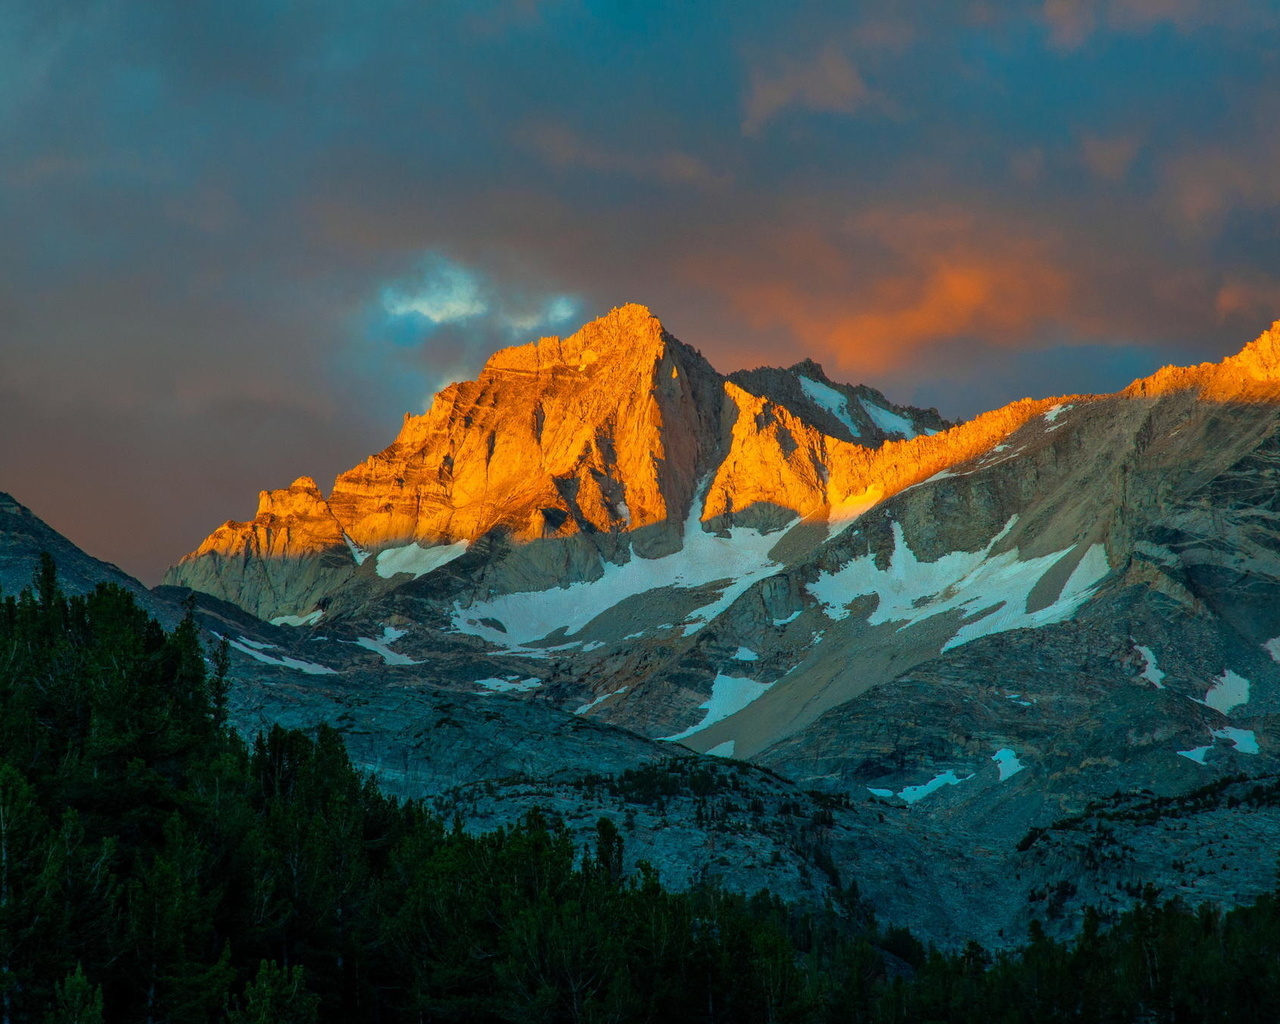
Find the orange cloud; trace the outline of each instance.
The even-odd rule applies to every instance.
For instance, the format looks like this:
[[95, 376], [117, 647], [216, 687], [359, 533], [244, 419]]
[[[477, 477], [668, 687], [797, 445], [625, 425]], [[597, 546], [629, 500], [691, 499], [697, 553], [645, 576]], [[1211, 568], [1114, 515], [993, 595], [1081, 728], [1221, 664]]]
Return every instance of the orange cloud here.
[[1256, 276], [1245, 279], [1233, 278], [1224, 282], [1215, 295], [1215, 310], [1220, 320], [1227, 320], [1238, 317], [1260, 322], [1280, 316], [1280, 282]]
[[700, 284], [718, 290], [739, 316], [756, 329], [783, 329], [808, 349], [832, 353], [842, 365], [865, 372], [879, 372], [902, 365], [928, 347], [956, 337], [977, 335], [992, 344], [1023, 344], [1039, 327], [1067, 314], [1073, 297], [1073, 278], [1055, 262], [1042, 242], [1000, 230], [964, 213], [879, 210], [856, 217], [843, 239], [815, 229], [794, 230], [775, 242], [775, 250], [749, 258], [698, 259], [687, 267]]

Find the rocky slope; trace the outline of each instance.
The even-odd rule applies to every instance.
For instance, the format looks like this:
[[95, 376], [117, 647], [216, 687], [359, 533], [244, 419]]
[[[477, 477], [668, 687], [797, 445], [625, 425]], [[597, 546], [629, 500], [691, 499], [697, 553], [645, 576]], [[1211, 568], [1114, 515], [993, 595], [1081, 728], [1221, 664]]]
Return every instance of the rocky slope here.
[[[266, 495], [255, 522], [225, 525], [169, 577], [286, 624], [272, 634], [277, 672], [313, 689], [286, 661], [311, 659], [366, 688], [412, 674], [464, 695], [506, 694], [503, 709], [527, 705], [764, 766], [833, 802], [833, 837], [821, 857], [900, 918], [941, 940], [1012, 941], [1035, 915], [1069, 931], [1085, 901], [1114, 906], [1141, 880], [1217, 900], [1247, 899], [1269, 887], [1278, 815], [1266, 793], [1280, 772], [1280, 536], [1276, 531], [1280, 412], [1280, 326], [1221, 363], [1163, 370], [1115, 395], [1023, 400], [956, 426], [830, 379], [814, 363], [720, 375], [639, 307], [624, 307], [572, 336], [497, 353], [476, 381], [447, 388], [425, 416], [407, 418], [397, 443], [339, 478], [326, 500], [308, 480]], [[564, 778], [515, 781], [495, 797], [456, 797], [487, 821], [543, 799], [580, 818], [606, 805]], [[874, 848], [912, 868], [914, 889], [865, 852]], [[389, 743], [396, 729], [383, 717], [359, 743]], [[1222, 830], [1211, 855], [1196, 850], [1200, 830]], [[728, 858], [731, 867], [766, 853], [746, 846]], [[977, 904], [965, 894], [980, 881], [987, 893]]]

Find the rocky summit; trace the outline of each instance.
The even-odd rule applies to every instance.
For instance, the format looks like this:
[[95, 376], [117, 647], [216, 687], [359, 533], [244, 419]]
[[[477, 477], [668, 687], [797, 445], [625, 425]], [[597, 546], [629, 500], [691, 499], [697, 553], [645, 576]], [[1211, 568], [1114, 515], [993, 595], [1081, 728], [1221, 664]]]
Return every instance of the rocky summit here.
[[721, 374], [641, 306], [621, 307], [573, 334], [495, 352], [476, 379], [447, 386], [424, 414], [407, 416], [394, 443], [338, 477], [326, 495], [309, 477], [261, 495], [253, 520], [225, 523], [173, 568], [154, 598], [171, 603], [195, 591], [204, 627], [232, 645], [234, 716], [247, 732], [271, 723], [338, 725], [358, 762], [395, 792], [426, 797], [477, 828], [512, 820], [536, 804], [585, 831], [603, 814], [622, 824], [629, 863], [646, 858], [676, 885], [714, 875], [729, 885], [821, 901], [852, 881], [882, 916], [940, 942], [1017, 942], [1033, 918], [1062, 935], [1077, 930], [1086, 905], [1118, 912], [1147, 881], [1192, 902], [1245, 903], [1273, 886], [1280, 802], [1280, 324], [1222, 363], [1164, 369], [1116, 394], [1022, 400], [959, 424], [829, 377], [815, 362]]

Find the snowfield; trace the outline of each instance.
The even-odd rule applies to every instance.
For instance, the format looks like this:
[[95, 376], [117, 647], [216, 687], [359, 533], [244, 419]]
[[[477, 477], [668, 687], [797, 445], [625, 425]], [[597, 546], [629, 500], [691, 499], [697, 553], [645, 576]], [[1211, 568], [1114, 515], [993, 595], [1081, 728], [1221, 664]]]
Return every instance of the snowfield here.
[[1229, 714], [1233, 709], [1249, 701], [1249, 680], [1228, 669], [1214, 679], [1214, 684], [1200, 702], [1224, 715]]
[[[766, 553], [779, 541], [780, 533], [763, 534], [752, 528], [734, 527], [725, 538], [704, 531], [697, 514], [702, 502], [695, 499], [694, 510], [685, 525], [683, 549], [658, 559], [632, 558], [623, 565], [605, 562], [601, 578], [550, 590], [507, 594], [463, 608], [455, 605], [452, 625], [460, 632], [476, 636], [503, 647], [516, 648], [544, 638], [561, 628], [569, 638], [575, 635], [600, 614], [628, 598], [662, 587], [696, 588], [723, 581], [725, 585], [715, 600], [692, 611], [683, 627], [684, 636], [694, 633], [728, 606], [757, 581], [773, 574], [779, 567]], [[500, 622], [502, 630], [482, 620]]]
[[431, 572], [465, 553], [469, 543], [461, 541], [453, 544], [432, 546], [425, 548], [413, 543], [400, 547], [386, 549], [378, 553], [375, 565], [377, 574], [386, 579], [400, 573], [411, 574], [416, 578]]
[[986, 635], [1022, 628], [1032, 628], [1067, 620], [1088, 599], [1109, 570], [1104, 547], [1096, 543], [1085, 551], [1053, 604], [1032, 613], [1027, 610], [1028, 599], [1043, 576], [1074, 551], [1070, 548], [1036, 558], [1020, 560], [1016, 548], [991, 556], [991, 550], [1016, 522], [1015, 516], [984, 550], [951, 552], [932, 562], [919, 562], [906, 541], [900, 523], [892, 523], [895, 547], [888, 569], [879, 570], [873, 554], [855, 558], [835, 572], [822, 574], [805, 589], [821, 603], [824, 613], [833, 620], [848, 618], [850, 601], [859, 596], [876, 595], [878, 607], [867, 617], [870, 624], [899, 623], [899, 630], [950, 611], [960, 611], [968, 618], [941, 647], [945, 651]]
[[846, 397], [834, 388], [801, 375], [798, 379], [804, 393], [812, 401], [829, 412], [849, 429], [852, 436], [856, 438], [861, 437], [860, 428], [850, 415]]
[[711, 696], [700, 707], [707, 711], [701, 721], [679, 733], [661, 738], [670, 741], [681, 740], [737, 713], [767, 692], [773, 683], [761, 683], [748, 678], [726, 676], [722, 674], [717, 676], [714, 682]]

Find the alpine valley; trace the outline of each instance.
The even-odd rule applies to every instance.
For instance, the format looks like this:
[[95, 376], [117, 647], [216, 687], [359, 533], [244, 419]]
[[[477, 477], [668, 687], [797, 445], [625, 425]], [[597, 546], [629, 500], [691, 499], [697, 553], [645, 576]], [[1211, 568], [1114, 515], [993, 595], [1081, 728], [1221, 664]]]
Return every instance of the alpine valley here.
[[602, 815], [618, 823], [629, 871], [643, 859], [676, 889], [702, 879], [809, 903], [847, 897], [851, 881], [879, 916], [940, 944], [1013, 945], [1037, 918], [1051, 934], [1074, 935], [1088, 906], [1118, 914], [1147, 882], [1190, 903], [1246, 904], [1274, 887], [1280, 811], [1280, 323], [1222, 363], [1165, 369], [1116, 393], [1022, 400], [959, 424], [828, 377], [815, 362], [721, 374], [641, 306], [624, 305], [577, 332], [495, 352], [475, 381], [451, 384], [384, 449], [338, 477], [327, 493], [308, 477], [260, 495], [254, 519], [221, 524], [150, 591], [76, 549], [10, 497], [0, 499], [0, 582], [12, 594], [49, 549], [69, 590], [122, 579], [164, 621], [175, 622], [189, 593], [203, 629], [231, 644], [231, 718], [242, 732], [330, 723], [343, 733], [353, 760], [392, 794], [419, 797], [477, 832], [516, 821], [536, 805], [586, 839]]

